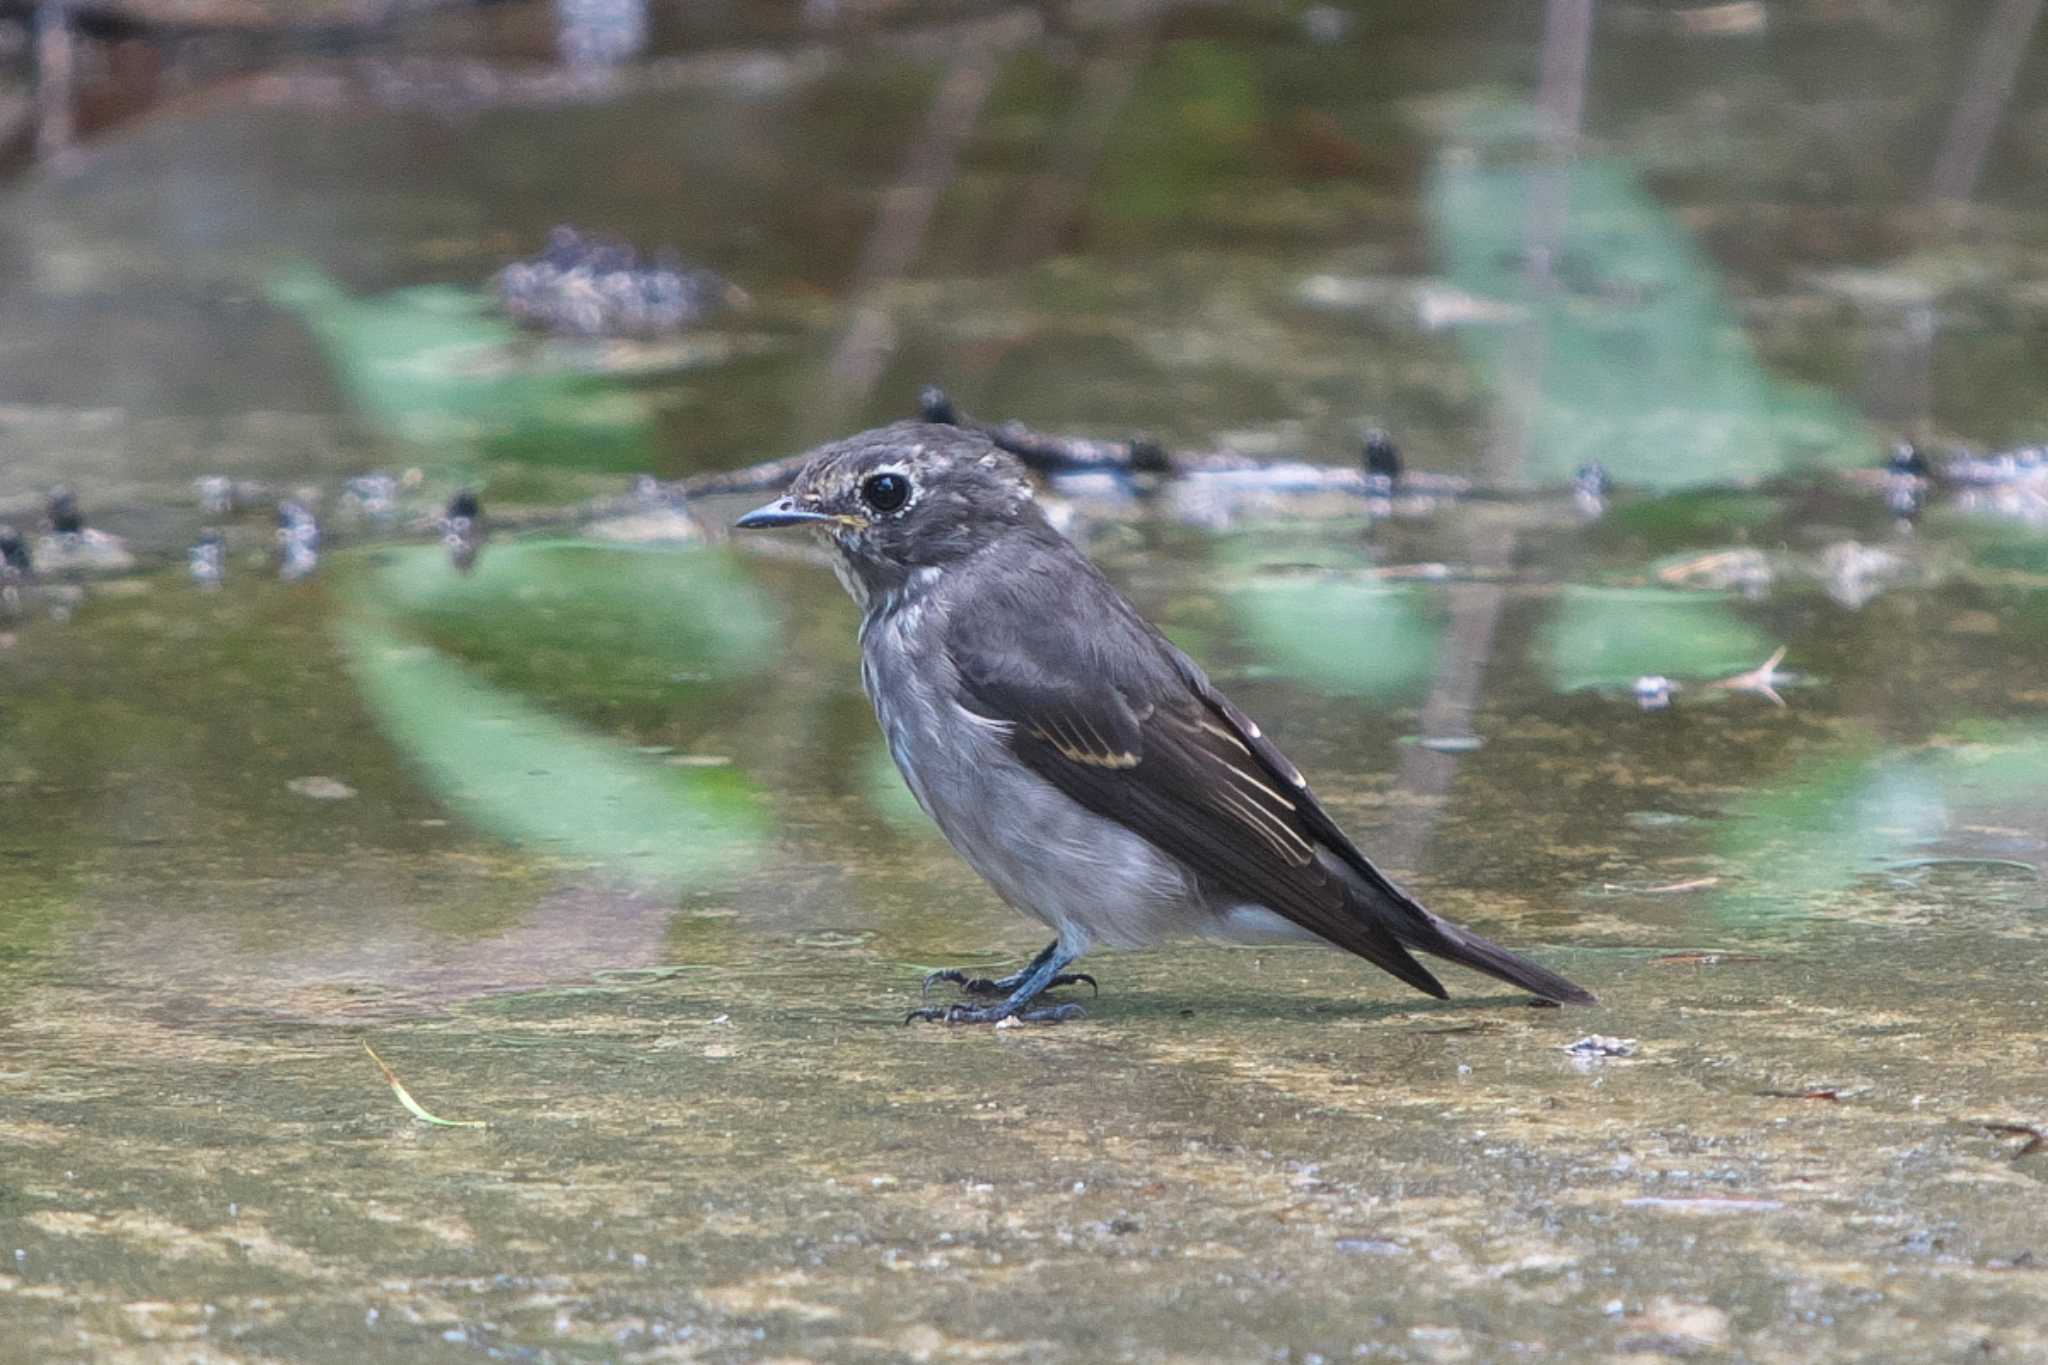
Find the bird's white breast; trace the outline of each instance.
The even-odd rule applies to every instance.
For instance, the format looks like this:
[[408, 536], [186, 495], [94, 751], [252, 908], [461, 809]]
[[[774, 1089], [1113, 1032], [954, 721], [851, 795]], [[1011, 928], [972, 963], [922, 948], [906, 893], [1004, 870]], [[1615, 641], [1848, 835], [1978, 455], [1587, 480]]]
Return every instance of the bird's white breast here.
[[1077, 953], [1096, 943], [1130, 948], [1182, 933], [1206, 932], [1211, 915], [1182, 866], [1124, 827], [1089, 811], [1025, 767], [1008, 749], [1010, 726], [962, 707], [959, 680], [941, 645], [943, 604], [930, 594], [920, 594], [869, 615], [861, 633], [863, 685], [875, 707], [891, 755], [916, 799], [964, 859], [1009, 903], [1046, 923]]

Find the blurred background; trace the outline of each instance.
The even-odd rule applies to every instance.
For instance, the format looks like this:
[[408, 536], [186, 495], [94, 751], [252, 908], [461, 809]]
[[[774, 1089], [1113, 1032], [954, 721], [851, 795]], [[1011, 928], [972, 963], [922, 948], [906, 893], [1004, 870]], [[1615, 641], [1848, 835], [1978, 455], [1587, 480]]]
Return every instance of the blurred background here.
[[[0, 506], [28, 556], [10, 591], [0, 755], [10, 849], [11, 949], [45, 951], [95, 927], [126, 945], [175, 938], [203, 981], [228, 960], [187, 911], [232, 937], [292, 904], [335, 934], [484, 987], [556, 932], [591, 941], [549, 969], [658, 958], [688, 895], [744, 905], [744, 923], [857, 931], [929, 914], [928, 879], [971, 889], [899, 792], [856, 686], [850, 615], [827, 576], [787, 545], [727, 547], [723, 527], [787, 471], [716, 477], [915, 410], [921, 385], [943, 384], [959, 411], [1062, 435], [1155, 442], [1189, 477], [1043, 468], [1057, 513], [1171, 631], [1240, 690], [1401, 872], [1478, 897], [1513, 893], [1563, 935], [1569, 898], [1642, 850], [1730, 858], [1793, 827], [1842, 836], [1799, 853], [1797, 885], [1836, 889], [1937, 836], [2011, 849], [1959, 831], [1957, 806], [2030, 805], [2044, 649], [2041, 441], [2048, 432], [2048, 73], [2034, 55], [2039, 3], [1189, 4], [226, 4], [126, 1], [0, 10], [9, 177], [0, 193]], [[1683, 775], [1747, 815], [1669, 827], [1613, 781], [1614, 765]], [[1755, 869], [1692, 898], [1739, 919], [1774, 897]], [[1369, 427], [1398, 447], [1399, 483], [1372, 487], [1359, 453]], [[507, 959], [491, 969], [442, 937], [458, 920]], [[317, 982], [335, 970], [298, 937], [279, 951]], [[527, 889], [450, 876], [456, 849]], [[648, 917], [589, 908], [621, 887], [648, 898]], [[1473, 830], [1527, 829], [1513, 858]]]
[[[2048, 67], [2039, 0], [1433, 0], [1432, 4], [916, 0], [0, 0], [0, 1068], [22, 1157], [0, 1186], [13, 1329], [42, 1359], [228, 1332], [276, 1357], [365, 1359], [364, 1349], [636, 1350], [698, 1330], [713, 1359], [832, 1340], [845, 1358], [934, 1358], [936, 1337], [842, 1336], [919, 1313], [1076, 1360], [1178, 1339], [1188, 1360], [1366, 1349], [1321, 1283], [1374, 1299], [1400, 1358], [1502, 1358], [1513, 1330], [1563, 1344], [1789, 1342], [1807, 1358], [1952, 1358], [1981, 1340], [2044, 1348], [2019, 1257], [2048, 1085], [2038, 1048], [2048, 737]], [[931, 832], [894, 773], [858, 684], [854, 611], [811, 548], [725, 534], [810, 445], [918, 412], [925, 385], [1034, 456], [1053, 515], [1289, 751], [1357, 840], [1434, 906], [1585, 981], [1643, 1062], [1569, 1067], [1555, 1048], [1585, 1030], [1488, 996], [1455, 1026], [1334, 956], [1174, 951], [1091, 960], [1103, 999], [1028, 1051], [892, 1029], [926, 968], [1016, 963], [1040, 945]], [[945, 1262], [971, 1246], [1068, 1268], [1064, 1301], [989, 1281], [968, 1313], [949, 1270], [870, 1299], [879, 1246]], [[367, 1028], [493, 1137], [413, 1136], [351, 1038]], [[1211, 1272], [1173, 1258], [1190, 1228], [1294, 1268], [1183, 1315]], [[1156, 1126], [1079, 1093], [1026, 1107], [1038, 1144], [986, 1145], [974, 1114], [1065, 1077], [1125, 1094]], [[1696, 1184], [1757, 1231], [1718, 1242], [1666, 1229]], [[1082, 1188], [1135, 1209], [1050, 1250], [1037, 1237]], [[691, 1297], [797, 1246], [822, 1279]], [[1095, 1273], [1111, 1245], [1149, 1261], [1150, 1309]], [[1006, 1232], [959, 1203], [983, 1176], [1032, 1215]], [[638, 1245], [680, 1272], [661, 1292], [620, 1288]], [[232, 1152], [234, 1201], [187, 1153]], [[1441, 1138], [1485, 1121], [1488, 1160]]]

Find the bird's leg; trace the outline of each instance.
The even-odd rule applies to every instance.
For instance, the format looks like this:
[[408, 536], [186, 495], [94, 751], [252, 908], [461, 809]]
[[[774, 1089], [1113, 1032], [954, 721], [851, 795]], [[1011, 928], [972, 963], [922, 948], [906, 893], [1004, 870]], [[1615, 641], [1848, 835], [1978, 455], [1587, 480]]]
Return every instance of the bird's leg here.
[[[942, 981], [957, 985], [965, 994], [1007, 997], [1016, 990], [1047, 962], [1058, 954], [1061, 945], [1055, 941], [1037, 954], [1024, 968], [1003, 978], [969, 977], [961, 969], [947, 969], [930, 973], [925, 977], [921, 993], [927, 995], [934, 984]], [[1100, 992], [1095, 979], [1087, 974], [1056, 975], [1038, 989], [1042, 990], [1084, 982]], [[1074, 959], [1069, 956], [1066, 963]]]
[[[996, 1003], [980, 1007], [957, 1003], [944, 1008], [926, 1007], [908, 1013], [905, 1023], [919, 1020], [950, 1023], [994, 1023], [1012, 1017], [1028, 1022], [1059, 1022], [1085, 1013], [1077, 1003], [1036, 1006], [1032, 1004], [1046, 989], [1084, 979], [1094, 986], [1092, 978], [1080, 975], [1062, 975], [1062, 969], [1073, 962], [1076, 956], [1056, 941], [1034, 959], [1022, 972], [1001, 982], [985, 982], [992, 990], [1014, 982], [1006, 997]], [[938, 979], [955, 979], [942, 973], [934, 975]], [[962, 986], [973, 989], [967, 982]]]

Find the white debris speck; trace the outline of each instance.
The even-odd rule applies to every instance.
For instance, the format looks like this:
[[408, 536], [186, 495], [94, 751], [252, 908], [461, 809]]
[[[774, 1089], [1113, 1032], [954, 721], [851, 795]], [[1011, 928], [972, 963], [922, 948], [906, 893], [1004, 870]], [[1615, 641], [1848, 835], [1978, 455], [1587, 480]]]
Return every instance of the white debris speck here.
[[1589, 1058], [1632, 1057], [1639, 1051], [1639, 1042], [1634, 1039], [1613, 1037], [1602, 1035], [1587, 1035], [1561, 1049], [1576, 1058]]
[[357, 795], [356, 789], [334, 778], [316, 775], [297, 778], [287, 783], [288, 789], [298, 795], [311, 799], [327, 801], [351, 799]]
[[1646, 675], [1636, 679], [1633, 685], [1633, 693], [1641, 709], [1646, 711], [1666, 709], [1670, 707], [1673, 693], [1680, 689], [1678, 684], [1661, 675]]
[[1624, 1206], [1631, 1208], [1649, 1209], [1683, 1214], [1706, 1215], [1780, 1211], [1786, 1206], [1780, 1200], [1727, 1197], [1663, 1197], [1645, 1196], [1624, 1200]]

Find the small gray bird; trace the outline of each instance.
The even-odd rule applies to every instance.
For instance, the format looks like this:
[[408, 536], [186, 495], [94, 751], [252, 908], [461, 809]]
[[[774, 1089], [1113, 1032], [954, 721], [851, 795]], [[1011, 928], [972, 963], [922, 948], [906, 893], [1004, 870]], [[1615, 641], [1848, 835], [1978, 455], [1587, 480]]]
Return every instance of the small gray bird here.
[[1238, 942], [1325, 942], [1355, 953], [1433, 997], [1447, 994], [1411, 949], [1465, 965], [1555, 1001], [1590, 1004], [1595, 997], [1568, 980], [1430, 913], [1377, 869], [1324, 811], [1293, 764], [1064, 537], [1047, 523], [1021, 465], [976, 432], [906, 421], [821, 448], [781, 498], [738, 519], [738, 528], [817, 527], [836, 549], [835, 569], [861, 608], [862, 678], [897, 766], [925, 813], [1006, 902], [1044, 922], [1058, 937], [1018, 973], [991, 982], [956, 971], [933, 974], [995, 1003], [913, 1011], [910, 1018], [960, 1023], [1071, 1018], [1081, 1006], [1038, 1002], [1049, 987], [1093, 979], [1065, 972], [1091, 946], [1135, 947], [1186, 934]]

